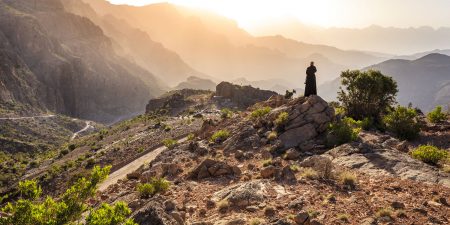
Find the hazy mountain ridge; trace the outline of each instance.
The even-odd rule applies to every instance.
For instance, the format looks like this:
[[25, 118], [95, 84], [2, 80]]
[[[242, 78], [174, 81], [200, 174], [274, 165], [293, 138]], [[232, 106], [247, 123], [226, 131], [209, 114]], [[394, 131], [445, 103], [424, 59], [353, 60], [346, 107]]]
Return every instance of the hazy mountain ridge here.
[[[104, 0], [83, 0], [88, 3], [101, 15], [113, 15], [146, 32], [154, 40], [161, 43], [169, 49], [179, 54], [186, 63], [200, 71], [220, 80], [232, 80], [243, 76], [251, 80], [271, 79], [283, 76], [299, 86], [303, 85], [305, 68], [314, 57], [309, 56], [319, 54], [325, 56], [318, 59], [319, 71], [319, 82], [332, 79], [338, 76], [341, 70], [345, 68], [354, 68], [359, 64], [358, 68], [382, 61], [379, 57], [375, 57], [365, 53], [344, 51], [331, 47], [310, 45], [278, 37], [279, 44], [274, 41], [264, 41], [268, 38], [255, 38], [237, 26], [236, 22], [210, 13], [186, 8], [164, 3], [138, 7], [110, 4]], [[336, 63], [336, 60], [347, 64]]]
[[[25, 75], [21, 75], [27, 81], [6, 86], [2, 93], [17, 93], [13, 95], [3, 94], [2, 98], [11, 100], [10, 96], [14, 96], [14, 100], [24, 103], [37, 102], [51, 111], [77, 117], [105, 121], [111, 120], [117, 117], [143, 110], [146, 101], [153, 95], [161, 93], [161, 84], [153, 75], [132, 63], [116, 55], [111, 45], [111, 41], [104, 35], [102, 30], [87, 19], [67, 12], [59, 0], [51, 0], [39, 1], [39, 5], [33, 2], [22, 0], [15, 1], [3, 0], [0, 4], [1, 17], [0, 26], [8, 47], [0, 50], [4, 54], [8, 54], [16, 58], [18, 63], [7, 67], [18, 67], [7, 72], [4, 79], [18, 79], [17, 71]], [[147, 85], [143, 84], [143, 78], [147, 81]]]
[[338, 28], [334, 27], [328, 28], [324, 28], [309, 26], [301, 23], [295, 20], [288, 19], [273, 23], [263, 25], [256, 29], [254, 33], [258, 35], [267, 35], [275, 33], [297, 40], [301, 40], [308, 43], [323, 44], [329, 45], [344, 49], [355, 49], [368, 51], [381, 52], [397, 55], [402, 55], [427, 51], [430, 49], [445, 49], [450, 48], [448, 40], [450, 37], [450, 28], [442, 27], [436, 29], [428, 26], [404, 28], [386, 27], [375, 25], [363, 28]]

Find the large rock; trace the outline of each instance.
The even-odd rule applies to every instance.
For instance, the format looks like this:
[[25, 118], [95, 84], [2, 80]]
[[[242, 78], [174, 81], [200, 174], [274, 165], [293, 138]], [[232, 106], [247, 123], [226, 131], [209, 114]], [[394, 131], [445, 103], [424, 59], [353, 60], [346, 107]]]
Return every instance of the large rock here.
[[239, 176], [241, 172], [239, 168], [230, 166], [227, 164], [223, 162], [210, 159], [206, 159], [200, 163], [197, 167], [188, 174], [188, 177], [192, 179], [198, 179], [198, 180], [207, 178], [212, 177], [216, 177], [228, 175], [235, 175]]
[[243, 86], [235, 85], [231, 83], [227, 82], [223, 82], [216, 86], [216, 95], [229, 100], [233, 103], [237, 104], [238, 107], [246, 108], [258, 102], [265, 101], [271, 97], [278, 94], [275, 92], [266, 90], [262, 90], [258, 88], [254, 88], [250, 86]]
[[137, 211], [132, 214], [131, 216], [137, 224], [144, 225], [179, 225], [180, 223], [175, 219], [171, 216], [165, 212], [163, 204], [162, 204], [157, 201], [150, 201], [143, 207]]
[[265, 181], [261, 181], [257, 180], [258, 181], [253, 181], [242, 183], [227, 187], [213, 194], [212, 200], [216, 202], [220, 201], [225, 200], [229, 202], [231, 206], [241, 207], [245, 207], [258, 204], [264, 201], [264, 196], [266, 193], [266, 188], [267, 184]]
[[160, 97], [156, 98], [150, 100], [146, 106], [146, 113], [159, 112], [163, 112], [173, 116], [176, 115], [197, 103], [194, 101], [188, 98], [195, 95], [206, 95], [212, 93], [209, 91], [200, 90], [184, 89], [181, 90], [177, 90], [169, 92]]
[[309, 97], [302, 97], [293, 100], [280, 109], [273, 110], [273, 113], [277, 113], [280, 111], [286, 111], [289, 115], [287, 124], [285, 126], [285, 131], [278, 136], [285, 148], [297, 147], [315, 138], [322, 133], [326, 131], [329, 122], [333, 121], [334, 115], [334, 109], [328, 105], [328, 103], [318, 96], [311, 96]]
[[402, 179], [410, 179], [424, 182], [437, 183], [450, 187], [450, 177], [444, 173], [439, 172], [437, 168], [424, 163], [411, 157], [406, 153], [400, 151], [394, 146], [385, 143], [393, 141], [390, 139], [386, 140], [380, 139], [378, 143], [373, 143], [349, 144], [344, 144], [329, 151], [325, 154], [323, 156], [330, 158], [334, 164], [358, 170], [364, 173], [375, 176], [382, 175], [396, 176]]

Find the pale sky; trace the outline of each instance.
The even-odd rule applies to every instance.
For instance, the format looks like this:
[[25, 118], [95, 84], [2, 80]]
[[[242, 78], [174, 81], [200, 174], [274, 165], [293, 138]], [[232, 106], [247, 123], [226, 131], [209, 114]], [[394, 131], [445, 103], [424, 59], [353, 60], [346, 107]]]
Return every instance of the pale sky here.
[[446, 26], [450, 27], [450, 0], [167, 0], [163, 1], [157, 0], [107, 0], [113, 3], [118, 4], [141, 5], [162, 2], [168, 2], [180, 5], [210, 10], [237, 21], [241, 27], [249, 29], [266, 21], [287, 18], [295, 18], [304, 23], [312, 25], [317, 25], [325, 27], [364, 27], [375, 24], [383, 26], [408, 27], [431, 26], [437, 28], [442, 26]]

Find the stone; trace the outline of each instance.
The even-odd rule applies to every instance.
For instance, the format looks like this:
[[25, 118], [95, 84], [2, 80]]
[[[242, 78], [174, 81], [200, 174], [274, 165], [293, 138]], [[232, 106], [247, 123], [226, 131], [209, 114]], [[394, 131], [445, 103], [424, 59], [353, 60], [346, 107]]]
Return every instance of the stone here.
[[272, 97], [278, 95], [276, 92], [263, 90], [249, 86], [241, 86], [237, 85], [227, 82], [222, 82], [216, 86], [216, 95], [229, 100], [233, 103], [242, 108], [246, 108], [258, 102], [265, 101]]
[[310, 140], [317, 136], [318, 134], [313, 124], [306, 124], [306, 125], [288, 130], [280, 135], [279, 138], [281, 140], [284, 145], [284, 147], [288, 148], [295, 147], [306, 141]]
[[195, 168], [190, 172], [188, 173], [188, 177], [192, 179], [198, 179], [198, 180], [207, 178], [212, 177], [217, 177], [227, 175], [235, 175], [239, 176], [241, 173], [239, 168], [232, 167], [227, 164], [223, 162], [210, 159], [205, 159]]
[[395, 201], [391, 203], [392, 208], [397, 209], [403, 209], [405, 208], [405, 204], [397, 201]]
[[138, 210], [134, 212], [131, 216], [137, 224], [144, 225], [177, 225], [179, 224], [177, 220], [172, 217], [171, 215], [167, 214], [160, 203], [156, 201], [149, 201], [145, 206]]
[[236, 159], [240, 160], [241, 159], [245, 156], [244, 155], [243, 151], [239, 150], [237, 150], [234, 155]]
[[171, 200], [168, 200], [164, 202], [165, 210], [168, 211], [172, 211], [176, 208], [176, 204], [175, 202]]
[[213, 194], [212, 200], [216, 202], [221, 202], [219, 201], [225, 200], [229, 202], [230, 206], [245, 207], [253, 205], [257, 205], [264, 201], [264, 198], [266, 183], [262, 181], [258, 180], [256, 181], [252, 181], [238, 184], [227, 187]]
[[300, 154], [296, 149], [292, 148], [291, 148], [287, 150], [284, 156], [285, 159], [288, 160], [296, 160], [300, 155]]
[[277, 170], [274, 166], [270, 165], [270, 166], [265, 167], [261, 169], [260, 173], [262, 178], [265, 178], [266, 179], [274, 177], [274, 176], [277, 171]]
[[133, 172], [131, 173], [130, 173], [126, 175], [127, 177], [127, 179], [132, 180], [136, 180], [140, 178], [141, 174], [142, 173], [137, 172]]
[[302, 209], [305, 204], [305, 199], [302, 197], [300, 197], [292, 201], [288, 204], [288, 208], [292, 209], [296, 209], [298, 210]]
[[306, 212], [301, 212], [296, 215], [295, 216], [293, 219], [297, 225], [307, 225], [309, 222], [309, 214]]
[[371, 217], [367, 218], [366, 218], [361, 221], [360, 225], [374, 225], [376, 224], [376, 220], [373, 218], [369, 218]]
[[179, 225], [184, 225], [184, 221], [182, 217], [179, 212], [171, 212], [170, 215], [177, 221]]
[[264, 215], [268, 217], [273, 217], [276, 213], [275, 209], [272, 207], [266, 207], [264, 210]]

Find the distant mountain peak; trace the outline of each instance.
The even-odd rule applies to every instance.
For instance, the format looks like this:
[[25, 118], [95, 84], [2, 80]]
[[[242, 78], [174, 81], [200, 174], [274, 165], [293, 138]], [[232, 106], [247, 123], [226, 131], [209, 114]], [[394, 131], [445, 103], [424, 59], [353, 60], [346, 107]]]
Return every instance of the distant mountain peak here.
[[418, 62], [442, 62], [440, 63], [450, 62], [450, 56], [444, 54], [438, 53], [432, 53], [427, 55], [426, 55], [416, 60], [413, 61]]

